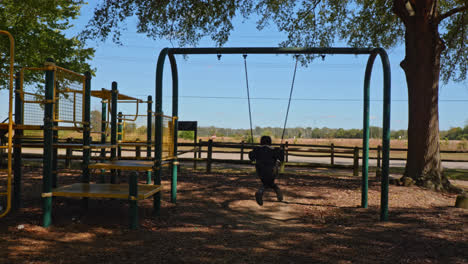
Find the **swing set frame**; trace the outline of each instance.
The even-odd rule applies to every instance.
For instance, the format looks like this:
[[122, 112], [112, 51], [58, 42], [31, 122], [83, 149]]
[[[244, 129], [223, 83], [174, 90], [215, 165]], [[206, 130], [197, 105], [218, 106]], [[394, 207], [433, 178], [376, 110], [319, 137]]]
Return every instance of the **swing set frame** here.
[[[387, 53], [383, 48], [349, 48], [345, 47], [305, 48], [254, 47], [237, 47], [211, 48], [207, 48], [164, 48], [159, 55], [156, 68], [156, 83], [155, 87], [156, 101], [156, 128], [155, 132], [156, 146], [161, 142], [162, 130], [163, 76], [165, 59], [168, 57], [170, 62], [172, 78], [172, 116], [178, 116], [178, 103], [179, 99], [178, 92], [178, 73], [175, 55], [213, 54], [219, 57], [223, 54], [290, 54], [297, 55], [302, 54], [306, 55], [313, 54], [324, 55], [328, 54], [369, 55], [365, 71], [363, 105], [364, 103], [363, 116], [363, 147], [361, 198], [361, 208], [368, 208], [368, 170], [369, 148], [370, 88], [370, 83], [373, 66], [375, 60], [378, 54], [381, 59], [383, 70], [383, 125], [382, 148], [382, 169], [381, 188], [380, 221], [388, 221], [389, 162], [390, 140], [391, 72], [390, 65]], [[176, 202], [177, 170], [177, 155], [172, 161], [171, 194], [171, 201]], [[174, 153], [177, 153], [177, 119], [176, 121], [174, 135]], [[161, 162], [161, 151], [155, 149], [155, 158], [157, 162]], [[157, 163], [155, 167], [159, 167]]]

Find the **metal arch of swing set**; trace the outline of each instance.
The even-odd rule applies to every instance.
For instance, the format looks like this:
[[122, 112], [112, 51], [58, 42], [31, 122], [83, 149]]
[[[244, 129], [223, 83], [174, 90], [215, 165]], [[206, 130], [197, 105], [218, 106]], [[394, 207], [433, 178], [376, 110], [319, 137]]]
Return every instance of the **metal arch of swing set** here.
[[[373, 65], [378, 54], [381, 59], [383, 70], [383, 125], [382, 148], [382, 169], [381, 188], [380, 221], [388, 221], [388, 201], [389, 179], [389, 158], [390, 136], [390, 115], [391, 93], [391, 76], [390, 65], [387, 53], [383, 48], [333, 48], [329, 47], [323, 48], [288, 48], [266, 47], [229, 47], [227, 48], [164, 48], [160, 53], [157, 61], [155, 90], [156, 100], [156, 117], [155, 142], [156, 146], [162, 146], [162, 118], [163, 70], [166, 57], [168, 57], [171, 66], [172, 80], [172, 116], [178, 116], [178, 76], [177, 65], [175, 57], [176, 54], [186, 55], [195, 54], [202, 54], [206, 55], [211, 54], [217, 55], [226, 54], [291, 54], [295, 55], [302, 54], [339, 54], [360, 55], [369, 54], [365, 72], [364, 84], [363, 135], [362, 185], [361, 188], [361, 208], [367, 208], [368, 204], [368, 169], [369, 147], [370, 82]], [[171, 201], [176, 203], [177, 169], [177, 156], [173, 161], [171, 183]], [[160, 147], [155, 147], [156, 169], [161, 162], [162, 150]], [[174, 153], [177, 153], [177, 119], [176, 121], [174, 135]], [[160, 175], [160, 169], [154, 172]]]

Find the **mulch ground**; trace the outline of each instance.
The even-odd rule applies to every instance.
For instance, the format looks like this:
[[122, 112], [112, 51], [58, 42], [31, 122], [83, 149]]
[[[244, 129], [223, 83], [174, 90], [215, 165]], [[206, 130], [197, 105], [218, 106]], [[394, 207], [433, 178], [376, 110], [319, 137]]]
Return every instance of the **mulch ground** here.
[[[390, 210], [388, 223], [379, 221], [380, 183], [371, 177], [369, 184], [369, 209], [359, 208], [361, 198], [359, 178], [352, 177], [352, 171], [321, 169], [305, 170], [288, 168], [279, 180], [286, 201], [278, 202], [273, 191], [266, 193], [264, 206], [256, 205], [254, 194], [258, 185], [253, 169], [217, 167], [209, 174], [192, 170], [188, 164], [179, 172], [177, 204], [170, 203], [170, 186], [167, 175], [163, 182], [164, 186], [162, 208], [159, 216], [152, 216], [152, 199], [140, 202], [140, 229], [128, 230], [128, 206], [124, 200], [90, 200], [88, 212], [82, 210], [78, 199], [54, 198], [53, 217], [53, 227], [41, 228], [41, 168], [25, 168], [24, 191], [24, 209], [0, 219], [0, 263], [354, 263], [468, 263], [468, 210], [454, 207], [456, 195], [432, 192], [418, 187], [406, 187], [390, 186], [389, 200]], [[59, 184], [67, 184], [79, 181], [79, 170], [62, 170]]]

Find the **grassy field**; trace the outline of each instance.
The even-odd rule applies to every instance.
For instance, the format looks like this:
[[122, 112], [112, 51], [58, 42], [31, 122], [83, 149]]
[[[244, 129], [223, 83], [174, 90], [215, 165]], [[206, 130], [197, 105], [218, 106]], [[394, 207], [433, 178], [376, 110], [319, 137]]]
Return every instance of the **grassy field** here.
[[[289, 138], [282, 141], [291, 144], [300, 144], [323, 145], [329, 145], [332, 143], [336, 146], [348, 146], [352, 147], [357, 146], [362, 146], [362, 139], [320, 139], [312, 139], [298, 138], [300, 139]], [[441, 150], [445, 150], [452, 151], [459, 150], [457, 151], [463, 150], [468, 151], [468, 140], [441, 140], [440, 144], [441, 146]], [[407, 140], [401, 140], [395, 139], [390, 142], [390, 148], [407, 148], [408, 146]], [[213, 140], [219, 142], [239, 142], [240, 140], [235, 138], [227, 137], [218, 137]], [[370, 139], [369, 145], [372, 149], [382, 144], [382, 139]], [[273, 143], [280, 143], [280, 139], [273, 138]], [[209, 137], [200, 137], [199, 139], [206, 141], [210, 139]], [[180, 141], [185, 142], [193, 142], [190, 140], [180, 139]], [[255, 141], [258, 141], [257, 137]]]
[[[320, 145], [329, 146], [332, 142], [335, 146], [362, 147], [362, 139], [286, 139], [282, 142], [287, 142], [290, 144], [301, 144]], [[440, 146], [442, 151], [468, 151], [468, 140], [452, 140], [450, 141], [441, 141]], [[441, 153], [442, 159], [468, 161], [468, 153]], [[405, 149], [408, 147], [407, 140], [391, 140], [390, 145], [391, 148], [400, 149]], [[406, 151], [390, 151], [391, 158], [406, 158]], [[214, 139], [215, 142], [234, 142], [239, 143], [238, 139], [227, 137], [219, 137]], [[382, 143], [382, 139], [370, 139], [370, 148], [376, 148]], [[377, 157], [377, 151], [370, 150], [370, 157]], [[180, 139], [179, 142], [194, 142], [190, 140]], [[205, 137], [200, 137], [204, 142], [211, 138]], [[280, 143], [280, 139], [273, 139], [274, 143]], [[223, 150], [237, 150], [235, 149], [228, 149], [224, 148]]]

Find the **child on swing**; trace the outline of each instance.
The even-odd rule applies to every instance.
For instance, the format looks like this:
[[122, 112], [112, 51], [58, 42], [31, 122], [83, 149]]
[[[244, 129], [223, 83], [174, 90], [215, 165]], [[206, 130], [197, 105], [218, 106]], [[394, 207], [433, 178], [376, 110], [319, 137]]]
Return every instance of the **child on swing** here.
[[279, 148], [274, 148], [271, 146], [272, 142], [271, 137], [267, 136], [262, 136], [260, 142], [261, 146], [254, 148], [249, 154], [249, 159], [252, 161], [256, 161], [256, 166], [255, 164], [257, 174], [261, 181], [262, 185], [255, 194], [256, 201], [260, 206], [263, 205], [263, 194], [266, 188], [272, 188], [275, 192], [277, 196], [278, 201], [283, 201], [283, 196], [281, 191], [277, 184], [275, 184], [275, 179], [278, 174], [278, 161], [283, 162], [284, 160], [284, 151]]

